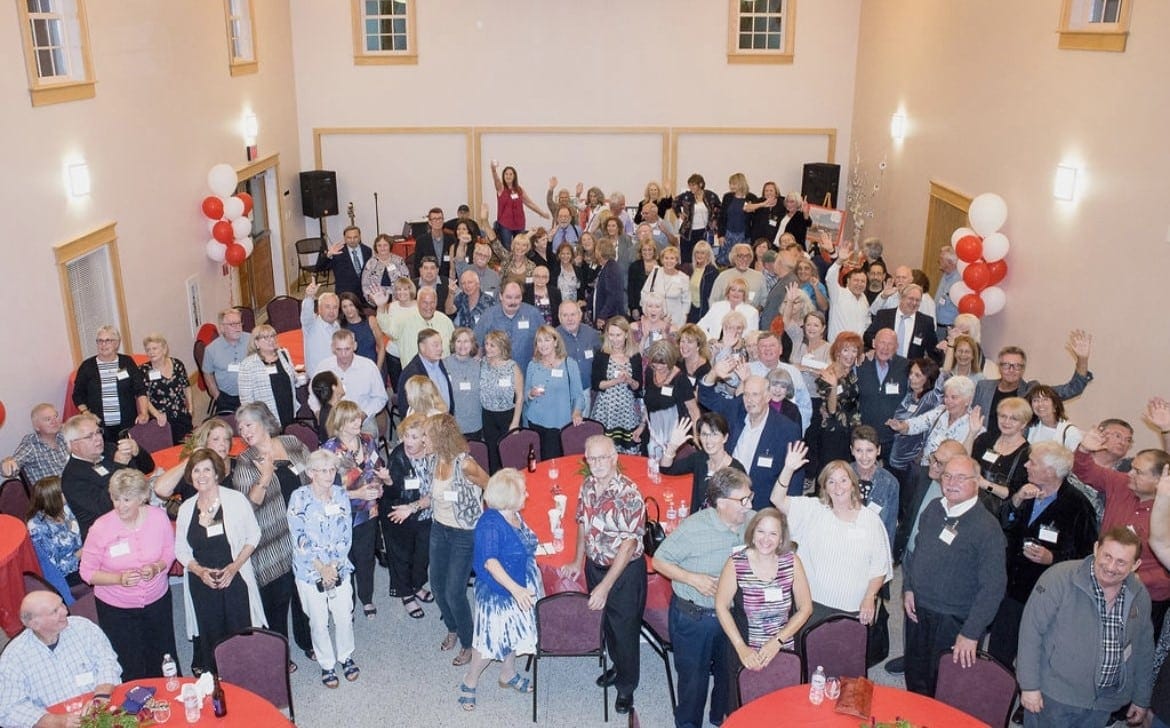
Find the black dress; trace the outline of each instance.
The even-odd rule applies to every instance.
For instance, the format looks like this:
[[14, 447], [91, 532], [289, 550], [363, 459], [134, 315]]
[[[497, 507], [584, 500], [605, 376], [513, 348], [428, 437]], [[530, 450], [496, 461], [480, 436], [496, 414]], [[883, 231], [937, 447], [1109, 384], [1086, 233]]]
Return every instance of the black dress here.
[[277, 357], [274, 363], [269, 365], [270, 371], [270, 385], [277, 408], [276, 415], [282, 426], [286, 426], [293, 421], [295, 410], [295, 395], [290, 384], [290, 374], [295, 378], [296, 372], [286, 372], [281, 357]]
[[[238, 573], [226, 589], [212, 589], [192, 573], [187, 581], [199, 631], [194, 644], [193, 666], [200, 670], [217, 672], [214, 657], [214, 646], [223, 639], [251, 626], [250, 607], [247, 585]], [[198, 508], [195, 508], [187, 534], [187, 538], [194, 560], [203, 567], [221, 570], [233, 561], [224, 525], [222, 509], [218, 510], [211, 525], [204, 527], [199, 522]]]
[[[670, 475], [681, 475], [689, 473], [693, 475], [693, 482], [690, 509], [692, 513], [710, 506], [706, 500], [707, 484], [710, 476], [709, 469], [709, 456], [701, 450], [696, 450], [683, 458], [674, 460], [671, 465], [662, 467], [662, 473]], [[733, 457], [728, 467], [746, 473], [746, 468], [737, 460]]]

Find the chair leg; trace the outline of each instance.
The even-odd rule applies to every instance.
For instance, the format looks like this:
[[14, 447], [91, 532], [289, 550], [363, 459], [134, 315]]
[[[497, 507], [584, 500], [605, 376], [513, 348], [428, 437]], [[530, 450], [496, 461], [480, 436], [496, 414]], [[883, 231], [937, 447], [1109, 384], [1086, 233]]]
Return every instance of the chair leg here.
[[[603, 687], [603, 714], [604, 722], [608, 723], [608, 715], [609, 717], [608, 708], [608, 684]], [[606, 672], [607, 664], [604, 651], [600, 658], [602, 675]]]
[[532, 686], [532, 719], [535, 724], [537, 721], [537, 715], [538, 671], [539, 660], [537, 655], [530, 655], [529, 658], [531, 664]]
[[677, 697], [674, 684], [672, 671], [669, 660], [668, 653], [664, 651], [663, 656], [664, 664], [672, 706], [672, 710], [677, 708]]

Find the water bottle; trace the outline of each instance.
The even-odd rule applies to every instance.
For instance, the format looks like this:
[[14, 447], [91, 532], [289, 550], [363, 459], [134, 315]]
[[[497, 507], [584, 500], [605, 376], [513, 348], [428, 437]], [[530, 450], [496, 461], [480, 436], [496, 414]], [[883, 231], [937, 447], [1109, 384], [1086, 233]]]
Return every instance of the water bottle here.
[[689, 514], [689, 508], [686, 500], [681, 500], [677, 509], [677, 516], [679, 520], [683, 520], [687, 518]]
[[167, 691], [172, 693], [177, 691], [179, 686], [177, 665], [171, 654], [164, 654], [162, 664], [162, 674], [166, 679], [166, 683], [165, 687]]
[[824, 701], [826, 676], [822, 666], [818, 666], [811, 679], [809, 691], [809, 702], [814, 705], [819, 705]]
[[661, 482], [659, 462], [653, 456], [647, 459], [647, 474], [650, 481], [656, 484]]
[[677, 521], [678, 514], [672, 502], [668, 506], [667, 512], [666, 514], [668, 522], [673, 525]]

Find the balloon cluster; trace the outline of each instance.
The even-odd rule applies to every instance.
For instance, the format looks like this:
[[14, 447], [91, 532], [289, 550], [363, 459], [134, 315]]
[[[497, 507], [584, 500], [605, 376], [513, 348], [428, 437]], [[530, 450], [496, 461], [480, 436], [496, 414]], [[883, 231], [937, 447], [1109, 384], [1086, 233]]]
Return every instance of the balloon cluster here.
[[203, 199], [201, 209], [208, 221], [211, 238], [207, 242], [205, 248], [207, 256], [216, 263], [226, 263], [234, 267], [241, 266], [253, 251], [253, 241], [251, 235], [252, 221], [249, 217], [253, 208], [252, 196], [244, 192], [233, 194], [237, 184], [237, 174], [229, 164], [221, 163], [212, 167], [207, 176], [207, 184], [213, 194]]
[[972, 314], [979, 318], [999, 313], [1006, 306], [1006, 293], [998, 285], [1006, 276], [1008, 269], [1005, 259], [1010, 247], [1008, 239], [1000, 230], [1007, 218], [1007, 205], [1001, 197], [993, 193], [984, 193], [975, 198], [970, 205], [968, 216], [970, 227], [961, 227], [954, 231], [951, 241], [958, 258], [958, 268], [963, 278], [951, 286], [948, 293], [951, 300], [955, 302], [960, 312]]

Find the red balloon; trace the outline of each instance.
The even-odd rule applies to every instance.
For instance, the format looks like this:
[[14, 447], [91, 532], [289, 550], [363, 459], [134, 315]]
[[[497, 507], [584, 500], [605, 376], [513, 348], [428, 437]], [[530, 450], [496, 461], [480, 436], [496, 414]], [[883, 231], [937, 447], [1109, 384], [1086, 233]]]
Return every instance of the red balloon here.
[[969, 263], [973, 263], [982, 256], [982, 238], [974, 235], [968, 235], [959, 239], [955, 246], [955, 251], [958, 257], [965, 262]]
[[246, 216], [250, 214], [253, 209], [253, 199], [249, 193], [241, 192], [234, 195], [244, 203], [244, 210], [243, 215]]
[[960, 301], [958, 306], [960, 313], [964, 313], [971, 314], [979, 318], [983, 317], [984, 311], [984, 303], [978, 293], [972, 293], [964, 296]]
[[204, 215], [209, 219], [214, 220], [218, 220], [223, 217], [224, 209], [222, 200], [216, 196], [208, 196], [202, 201], [201, 208]]
[[963, 280], [969, 288], [977, 293], [990, 285], [991, 275], [989, 265], [981, 260], [979, 260], [968, 265], [963, 274]]
[[3, 402], [0, 402], [0, 427], [2, 427], [6, 419], [6, 410], [4, 406]]
[[231, 222], [224, 220], [220, 220], [213, 225], [212, 230], [212, 237], [216, 240], [225, 245], [233, 243], [234, 235]]
[[242, 245], [232, 242], [227, 248], [225, 255], [225, 261], [230, 265], [237, 268], [245, 262], [247, 255], [247, 251]]
[[1008, 269], [1006, 262], [1002, 259], [987, 264], [990, 274], [989, 285], [994, 286], [1003, 280], [1006, 276]]

